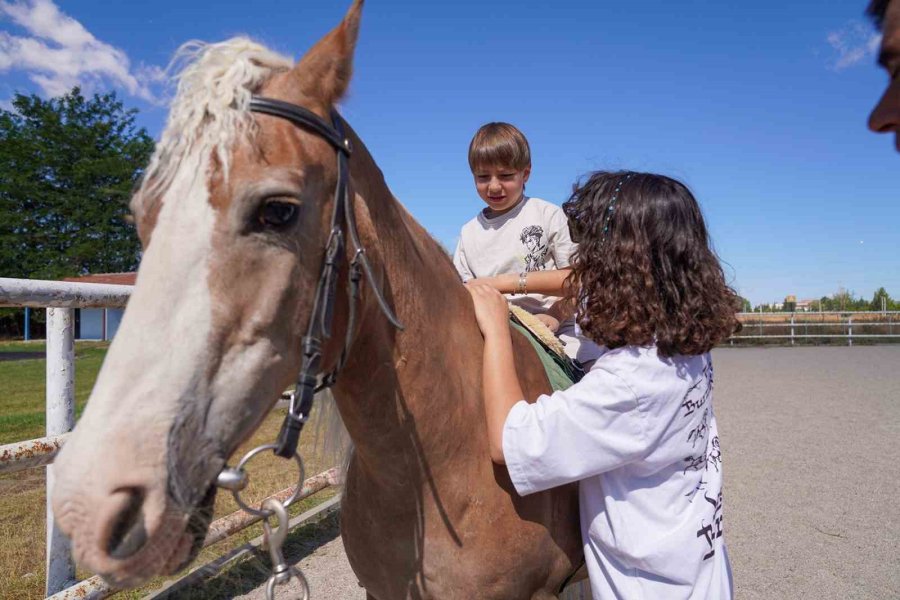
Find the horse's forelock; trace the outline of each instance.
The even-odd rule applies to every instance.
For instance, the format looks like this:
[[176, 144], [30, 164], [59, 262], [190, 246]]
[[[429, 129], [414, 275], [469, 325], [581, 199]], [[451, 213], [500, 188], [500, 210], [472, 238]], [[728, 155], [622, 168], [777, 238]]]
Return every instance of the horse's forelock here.
[[197, 41], [189, 42], [179, 47], [168, 71], [176, 71], [177, 91], [171, 105], [167, 123], [144, 176], [140, 197], [157, 197], [168, 187], [184, 158], [192, 152], [211, 153], [222, 167], [222, 176], [227, 177], [230, 165], [229, 145], [240, 136], [252, 134], [253, 124], [249, 111], [250, 95], [275, 73], [289, 69], [293, 66], [293, 61], [245, 37], [236, 37], [213, 45]]

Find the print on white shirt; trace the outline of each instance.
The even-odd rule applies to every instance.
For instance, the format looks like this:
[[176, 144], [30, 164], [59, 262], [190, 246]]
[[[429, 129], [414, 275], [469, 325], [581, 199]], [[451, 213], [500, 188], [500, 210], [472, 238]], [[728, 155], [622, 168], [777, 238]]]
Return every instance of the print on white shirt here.
[[[684, 459], [686, 465], [683, 472], [702, 469], [707, 473], [712, 466], [718, 473], [722, 459], [718, 436], [714, 436], [708, 443], [706, 439], [709, 430], [708, 421], [710, 409], [708, 404], [713, 388], [713, 371], [712, 362], [705, 365], [701, 378], [687, 391], [680, 406], [684, 411], [683, 418], [688, 418], [702, 410], [702, 415], [696, 425], [690, 429], [686, 441], [691, 444], [691, 454]], [[703, 499], [711, 505], [710, 513], [702, 519], [696, 536], [705, 540], [708, 546], [702, 560], [706, 561], [715, 555], [715, 541], [723, 535], [722, 492], [718, 493], [717, 497], [710, 498], [706, 493], [706, 475], [705, 472], [694, 491], [695, 493], [704, 492]], [[704, 442], [704, 453], [694, 456], [693, 451], [698, 442]]]
[[531, 272], [545, 269], [545, 263], [547, 255], [549, 251], [549, 245], [543, 241], [544, 235], [543, 227], [536, 225], [531, 225], [522, 229], [520, 236], [520, 240], [527, 250], [525, 257], [525, 272]]
[[713, 506], [712, 522], [708, 525], [701, 521], [701, 527], [697, 533], [697, 538], [704, 537], [710, 549], [703, 557], [704, 562], [715, 555], [715, 540], [723, 535], [723, 497], [722, 492], [719, 492], [718, 497], [714, 498], [704, 495], [705, 500]]

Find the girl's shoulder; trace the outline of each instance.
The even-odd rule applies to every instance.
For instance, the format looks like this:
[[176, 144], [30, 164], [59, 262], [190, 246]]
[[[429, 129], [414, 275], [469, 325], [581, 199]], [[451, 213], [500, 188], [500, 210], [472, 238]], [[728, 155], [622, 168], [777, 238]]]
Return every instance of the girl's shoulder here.
[[677, 393], [693, 385], [711, 369], [711, 358], [709, 353], [697, 355], [677, 355], [670, 357], [659, 356], [655, 345], [649, 346], [625, 346], [604, 352], [591, 368], [591, 372], [602, 370], [613, 374], [620, 378], [632, 388], [638, 397], [671, 393]]

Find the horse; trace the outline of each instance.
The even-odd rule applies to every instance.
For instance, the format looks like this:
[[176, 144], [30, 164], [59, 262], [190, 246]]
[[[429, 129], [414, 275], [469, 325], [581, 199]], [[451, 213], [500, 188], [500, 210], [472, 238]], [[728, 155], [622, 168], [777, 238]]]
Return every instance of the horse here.
[[[133, 294], [82, 417], [57, 459], [52, 502], [59, 528], [70, 537], [76, 562], [118, 586], [135, 586], [156, 575], [174, 573], [195, 558], [209, 523], [216, 479], [231, 454], [255, 429], [298, 370], [302, 356], [299, 342], [310, 317], [340, 176], [333, 145], [317, 133], [274, 115], [251, 112], [252, 98], [262, 96], [302, 107], [327, 120], [349, 85], [363, 1], [355, 0], [339, 25], [319, 41], [296, 63], [242, 37], [198, 47], [181, 74], [164, 133], [131, 203], [143, 254]], [[332, 393], [354, 447], [347, 469], [341, 509], [341, 531], [349, 563], [370, 600], [553, 599], [583, 561], [575, 484], [524, 497], [517, 496], [506, 470], [490, 461], [481, 389], [483, 344], [470, 298], [446, 254], [391, 193], [378, 166], [356, 133], [345, 124], [350, 147], [347, 188], [360, 240], [370, 264], [353, 319], [349, 294], [335, 293], [332, 331], [320, 354], [325, 371], [339, 365], [345, 338], [350, 349]], [[517, 372], [527, 399], [550, 392], [547, 377], [527, 339], [514, 332]], [[347, 286], [354, 250], [348, 243], [337, 280]], [[378, 295], [392, 306], [405, 329], [397, 330], [383, 314]]]

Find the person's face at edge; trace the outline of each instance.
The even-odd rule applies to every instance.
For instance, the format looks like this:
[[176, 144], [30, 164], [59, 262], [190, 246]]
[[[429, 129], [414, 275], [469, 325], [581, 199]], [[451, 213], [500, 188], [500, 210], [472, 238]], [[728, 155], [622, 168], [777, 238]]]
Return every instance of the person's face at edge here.
[[869, 119], [869, 128], [873, 131], [879, 133], [895, 132], [895, 146], [900, 152], [900, 0], [892, 0], [889, 4], [885, 15], [882, 44], [879, 57], [879, 64], [887, 71], [889, 78], [888, 86], [879, 102], [874, 109]]

